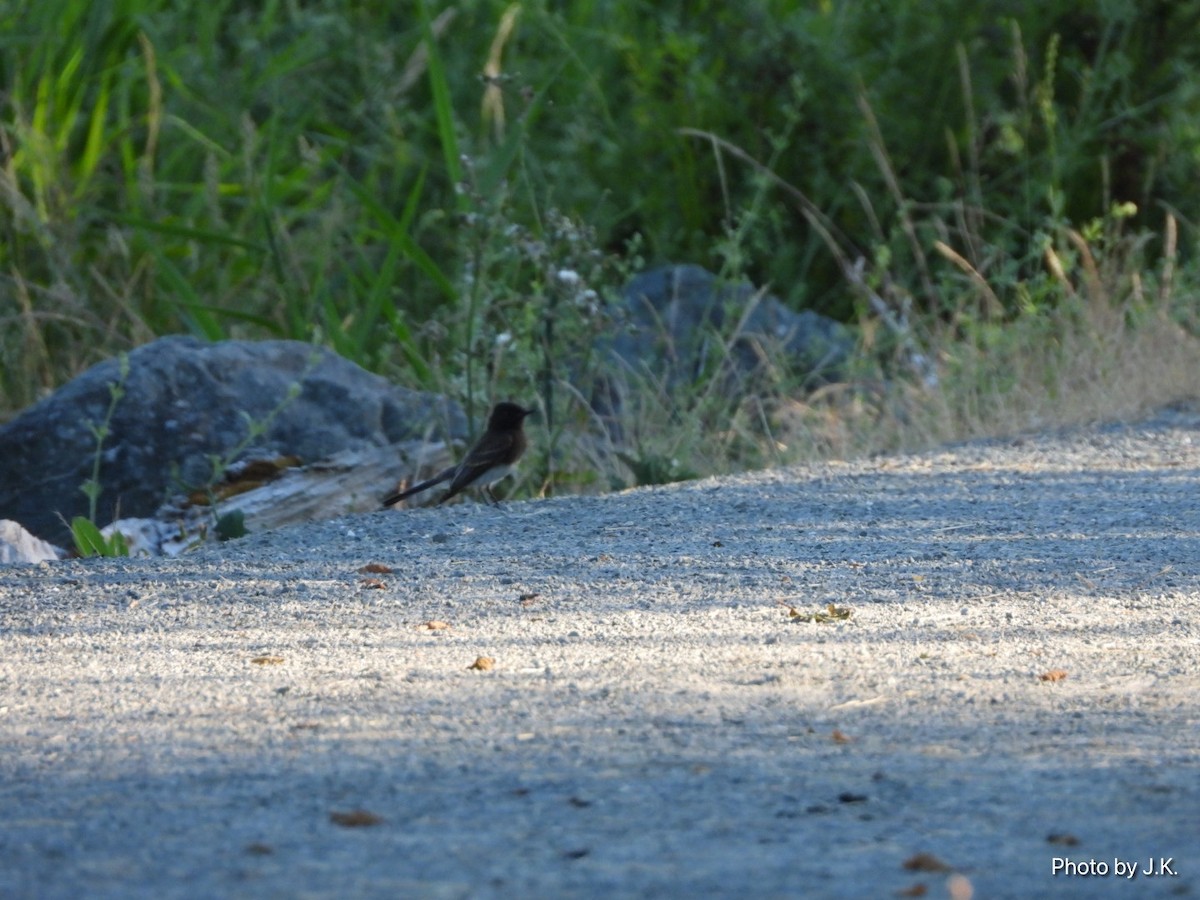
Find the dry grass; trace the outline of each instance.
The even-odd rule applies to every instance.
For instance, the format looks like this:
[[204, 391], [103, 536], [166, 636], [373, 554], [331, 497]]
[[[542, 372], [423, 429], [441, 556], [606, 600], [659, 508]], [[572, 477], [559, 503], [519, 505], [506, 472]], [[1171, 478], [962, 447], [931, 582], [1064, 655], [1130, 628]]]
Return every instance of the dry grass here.
[[1019, 434], [1102, 421], [1136, 421], [1165, 406], [1200, 399], [1200, 339], [1178, 324], [1161, 305], [1135, 316], [1126, 306], [1090, 303], [1077, 310], [1078, 315], [1056, 314], [1056, 322], [1018, 320], [1008, 324], [1004, 346], [984, 348], [966, 343], [944, 344], [938, 351], [943, 373], [939, 385], [929, 388], [903, 382], [867, 387], [842, 384], [805, 400], [781, 399], [775, 409], [776, 438], [787, 447], [781, 452], [788, 460], [846, 458], [888, 451], [913, 451], [948, 442]]
[[[790, 392], [782, 385], [770, 391], [715, 397], [707, 390], [681, 408], [681, 395], [650, 379], [634, 380], [619, 434], [591, 414], [589, 428], [577, 427], [561, 445], [564, 470], [589, 473], [595, 479], [575, 486], [584, 490], [672, 480], [808, 461], [852, 458], [887, 452], [910, 452], [957, 441], [1024, 434], [1101, 421], [1136, 421], [1167, 405], [1200, 398], [1200, 339], [1173, 319], [1167, 302], [1141, 307], [1132, 297], [1121, 303], [1078, 297], [1050, 315], [1022, 317], [995, 327], [998, 338], [985, 345], [943, 335], [928, 348], [938, 363], [939, 383], [927, 387], [910, 378], [866, 379], [831, 385], [807, 395]], [[575, 394], [578, 408], [585, 408], [583, 396]]]

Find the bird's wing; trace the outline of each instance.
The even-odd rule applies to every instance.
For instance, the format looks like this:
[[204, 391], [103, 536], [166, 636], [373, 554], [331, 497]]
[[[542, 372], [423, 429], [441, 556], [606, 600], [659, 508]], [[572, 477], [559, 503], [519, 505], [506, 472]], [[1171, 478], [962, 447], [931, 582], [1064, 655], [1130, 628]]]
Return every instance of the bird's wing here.
[[448, 489], [448, 495], [456, 493], [472, 483], [476, 478], [493, 467], [507, 463], [516, 437], [514, 433], [487, 433], [459, 465]]

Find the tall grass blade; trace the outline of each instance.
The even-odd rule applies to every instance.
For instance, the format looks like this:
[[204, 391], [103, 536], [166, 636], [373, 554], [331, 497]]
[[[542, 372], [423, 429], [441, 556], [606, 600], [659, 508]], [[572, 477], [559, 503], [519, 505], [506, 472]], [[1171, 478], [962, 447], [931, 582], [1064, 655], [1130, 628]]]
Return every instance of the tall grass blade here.
[[418, 0], [417, 5], [421, 22], [422, 33], [427, 51], [427, 64], [433, 98], [437, 129], [446, 167], [446, 172], [456, 199], [458, 209], [464, 212], [467, 208], [468, 199], [459, 187], [464, 181], [460, 150], [454, 125], [454, 119], [450, 88], [442, 58], [435, 36], [427, 0]]

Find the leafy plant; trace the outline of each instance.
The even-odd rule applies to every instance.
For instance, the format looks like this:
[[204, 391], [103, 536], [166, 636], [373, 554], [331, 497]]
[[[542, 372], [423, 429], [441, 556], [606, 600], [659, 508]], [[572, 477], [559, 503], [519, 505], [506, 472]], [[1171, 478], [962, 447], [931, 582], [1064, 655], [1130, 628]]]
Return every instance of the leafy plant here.
[[76, 515], [71, 522], [71, 529], [77, 553], [81, 556], [120, 557], [129, 555], [128, 543], [122, 534], [114, 530], [107, 539], [90, 519]]
[[123, 536], [115, 530], [108, 540], [104, 538], [96, 524], [98, 502], [102, 489], [99, 477], [102, 463], [104, 443], [110, 434], [111, 423], [117, 407], [125, 395], [125, 385], [128, 378], [130, 367], [127, 355], [121, 354], [118, 358], [119, 379], [109, 384], [110, 400], [103, 419], [99, 423], [87, 422], [88, 427], [95, 441], [91, 477], [79, 488], [88, 497], [88, 515], [74, 517], [70, 525], [77, 552], [82, 556], [128, 556], [128, 546]]
[[214, 527], [218, 540], [223, 541], [232, 540], [246, 536], [248, 531], [245, 525], [244, 513], [240, 510], [233, 510], [218, 517]]

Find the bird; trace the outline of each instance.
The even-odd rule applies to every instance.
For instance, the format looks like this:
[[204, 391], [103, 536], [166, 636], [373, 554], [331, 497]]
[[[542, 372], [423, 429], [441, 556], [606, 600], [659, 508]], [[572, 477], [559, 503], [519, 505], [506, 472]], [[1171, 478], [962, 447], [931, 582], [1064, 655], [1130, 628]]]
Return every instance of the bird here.
[[450, 485], [437, 503], [442, 504], [468, 487], [480, 487], [493, 505], [499, 505], [490, 487], [513, 472], [528, 443], [523, 427], [524, 419], [535, 411], [506, 400], [496, 404], [491, 411], [485, 432], [459, 463], [416, 485], [388, 496], [383, 502], [383, 507], [389, 507], [403, 499], [448, 481]]

